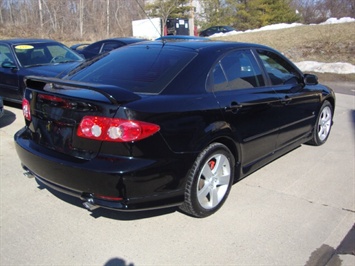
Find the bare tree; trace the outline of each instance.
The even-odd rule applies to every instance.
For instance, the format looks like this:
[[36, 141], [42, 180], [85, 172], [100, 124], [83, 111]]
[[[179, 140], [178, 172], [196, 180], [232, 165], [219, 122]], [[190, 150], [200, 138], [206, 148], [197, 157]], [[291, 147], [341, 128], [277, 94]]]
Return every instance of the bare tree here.
[[304, 23], [317, 23], [322, 22], [331, 17], [339, 18], [344, 17], [355, 17], [355, 0], [292, 0], [292, 4], [301, 14]]
[[323, 4], [322, 8], [328, 11], [330, 16], [333, 17], [338, 17], [336, 18], [351, 16], [349, 17], [354, 17], [355, 15], [355, 0], [335, 0], [337, 1], [331, 0], [325, 0]]

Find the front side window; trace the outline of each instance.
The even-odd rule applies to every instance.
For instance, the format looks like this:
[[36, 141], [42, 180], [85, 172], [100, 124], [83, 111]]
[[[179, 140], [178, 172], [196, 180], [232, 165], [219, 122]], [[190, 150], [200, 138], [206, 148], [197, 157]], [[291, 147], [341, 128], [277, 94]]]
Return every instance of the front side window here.
[[263, 63], [267, 73], [268, 73], [272, 85], [294, 84], [298, 84], [300, 77], [298, 72], [286, 61], [282, 58], [276, 54], [269, 51], [261, 50], [257, 50], [258, 54], [260, 58]]
[[5, 45], [0, 45], [0, 67], [2, 67], [3, 63], [9, 63], [13, 64], [14, 62], [14, 60], [11, 52], [9, 47]]

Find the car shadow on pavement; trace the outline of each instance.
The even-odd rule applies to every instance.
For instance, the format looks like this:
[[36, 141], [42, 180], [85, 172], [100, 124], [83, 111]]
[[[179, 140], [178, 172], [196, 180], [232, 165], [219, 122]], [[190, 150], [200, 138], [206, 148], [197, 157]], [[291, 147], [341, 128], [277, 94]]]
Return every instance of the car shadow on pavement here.
[[7, 126], [13, 123], [16, 119], [16, 114], [12, 113], [12, 112], [5, 109], [4, 112], [3, 116], [0, 119], [0, 128], [2, 128]]
[[[126, 221], [136, 220], [149, 218], [159, 216], [166, 215], [178, 211], [178, 207], [171, 207], [165, 208], [152, 210], [138, 211], [120, 211], [107, 209], [103, 208], [99, 208], [92, 211], [88, 211], [88, 215], [90, 215], [94, 218], [104, 217], [110, 219]], [[39, 189], [45, 189], [60, 200], [65, 201], [65, 202], [83, 209], [87, 209], [83, 205], [83, 201], [76, 197], [59, 192], [51, 188], [46, 186], [36, 179]]]
[[171, 208], [166, 208], [153, 210], [137, 211], [121, 211], [111, 210], [103, 208], [101, 208], [94, 210], [91, 214], [92, 217], [96, 218], [103, 217], [116, 220], [129, 221], [133, 220], [137, 220], [161, 216], [173, 213], [178, 211], [178, 207], [169, 207]]

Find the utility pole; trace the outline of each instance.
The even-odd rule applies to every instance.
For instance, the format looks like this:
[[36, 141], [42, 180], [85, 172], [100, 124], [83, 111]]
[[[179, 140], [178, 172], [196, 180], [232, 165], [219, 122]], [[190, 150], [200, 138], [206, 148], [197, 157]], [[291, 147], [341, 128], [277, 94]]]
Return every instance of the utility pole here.
[[40, 19], [40, 25], [41, 31], [43, 34], [43, 13], [42, 4], [41, 0], [38, 0], [39, 15]]
[[84, 10], [83, 6], [84, 6], [83, 0], [80, 0], [79, 3], [79, 19], [80, 35], [81, 39], [83, 36], [83, 23], [84, 13], [83, 15]]
[[110, 27], [110, 2], [111, 1], [107, 0], [106, 5], [107, 3], [106, 14], [106, 33], [107, 37], [109, 37]]
[[193, 0], [190, 0], [190, 9], [189, 24], [189, 34], [190, 36], [194, 36], [194, 27], [195, 29], [194, 22], [194, 11]]

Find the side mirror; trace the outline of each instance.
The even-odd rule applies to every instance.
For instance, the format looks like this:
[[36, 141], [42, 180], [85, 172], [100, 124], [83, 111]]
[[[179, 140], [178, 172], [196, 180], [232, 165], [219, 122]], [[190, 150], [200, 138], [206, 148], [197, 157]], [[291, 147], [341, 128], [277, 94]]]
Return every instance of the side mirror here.
[[317, 85], [318, 83], [318, 77], [316, 75], [310, 74], [305, 74], [304, 77], [304, 81], [305, 85]]
[[17, 67], [14, 63], [7, 61], [8, 62], [3, 62], [1, 66], [4, 68], [8, 68], [13, 69], [17, 68]]

